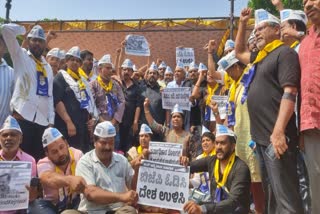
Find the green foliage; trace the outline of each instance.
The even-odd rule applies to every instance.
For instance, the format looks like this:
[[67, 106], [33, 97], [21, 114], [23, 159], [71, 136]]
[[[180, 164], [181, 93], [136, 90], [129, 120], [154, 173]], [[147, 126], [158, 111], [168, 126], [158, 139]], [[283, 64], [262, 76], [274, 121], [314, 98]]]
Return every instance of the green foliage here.
[[56, 18], [51, 19], [49, 18], [45, 18], [41, 20], [38, 21], [58, 21], [58, 19]]
[[[277, 16], [279, 16], [279, 13], [273, 5], [271, 1], [272, 0], [249, 0], [248, 5], [248, 7], [255, 9], [260, 9], [260, 8], [264, 9]], [[302, 0], [282, 0], [283, 4], [284, 4], [284, 8], [290, 9], [303, 10]]]

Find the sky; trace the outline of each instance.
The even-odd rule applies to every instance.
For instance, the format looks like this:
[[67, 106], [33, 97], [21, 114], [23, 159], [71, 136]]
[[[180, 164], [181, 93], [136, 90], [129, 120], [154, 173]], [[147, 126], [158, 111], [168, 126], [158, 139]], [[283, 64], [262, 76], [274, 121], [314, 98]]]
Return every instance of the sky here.
[[[52, 19], [56, 18], [59, 20], [99, 20], [122, 19], [141, 19], [164, 18], [183, 18], [206, 17], [228, 17], [230, 14], [230, 0], [12, 0], [10, 14], [10, 19], [13, 21], [34, 21], [46, 18]], [[248, 0], [235, 0], [235, 16], [239, 16], [241, 9], [247, 6]], [[5, 18], [6, 12], [5, 3], [6, 5], [6, 0], [0, 0], [0, 17]]]

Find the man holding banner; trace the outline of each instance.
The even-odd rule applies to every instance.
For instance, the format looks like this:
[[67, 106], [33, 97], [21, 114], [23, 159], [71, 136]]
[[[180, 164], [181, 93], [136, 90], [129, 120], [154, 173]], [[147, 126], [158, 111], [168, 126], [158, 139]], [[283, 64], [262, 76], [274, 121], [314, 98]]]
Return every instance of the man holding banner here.
[[[190, 173], [208, 171], [210, 178], [210, 189], [212, 200], [212, 202], [199, 205], [192, 201], [187, 202], [184, 206], [184, 210], [189, 213], [195, 214], [208, 213], [241, 213], [245, 214], [249, 213], [250, 197], [250, 185], [251, 181], [250, 176], [250, 172], [248, 166], [239, 158], [235, 154], [236, 136], [233, 131], [222, 125], [217, 124], [216, 131], [216, 144], [215, 142], [216, 155], [196, 160], [190, 163]], [[188, 157], [181, 157], [181, 163], [186, 166], [188, 162]]]

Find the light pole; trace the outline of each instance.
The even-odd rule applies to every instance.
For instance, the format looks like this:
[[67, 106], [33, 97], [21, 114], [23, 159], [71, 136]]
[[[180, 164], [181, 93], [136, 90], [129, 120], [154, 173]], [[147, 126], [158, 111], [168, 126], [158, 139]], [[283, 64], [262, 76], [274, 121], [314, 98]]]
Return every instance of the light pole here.
[[236, 0], [229, 0], [230, 2], [230, 34], [229, 38], [232, 40], [233, 40], [233, 36], [234, 26], [233, 22], [234, 24], [234, 1]]
[[9, 15], [11, 7], [11, 1], [13, 0], [7, 0], [7, 3], [5, 4], [6, 10], [6, 18], [5, 23], [9, 23], [10, 17], [9, 19]]

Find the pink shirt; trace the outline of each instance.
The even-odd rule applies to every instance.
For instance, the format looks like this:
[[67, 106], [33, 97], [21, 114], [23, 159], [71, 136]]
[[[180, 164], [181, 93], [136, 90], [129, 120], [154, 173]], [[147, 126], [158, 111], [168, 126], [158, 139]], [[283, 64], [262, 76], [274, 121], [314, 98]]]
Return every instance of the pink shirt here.
[[[22, 161], [31, 162], [32, 164], [31, 178], [32, 177], [36, 177], [37, 173], [36, 172], [36, 163], [34, 158], [28, 154], [24, 152], [20, 149], [19, 149], [17, 153], [15, 158], [12, 160], [17, 161]], [[0, 214], [14, 214], [17, 212], [15, 211], [0, 211]], [[3, 150], [0, 150], [0, 155], [1, 159], [2, 159], [6, 161], [10, 161], [5, 159], [3, 156]]]
[[[42, 173], [47, 172], [55, 172], [56, 168], [56, 166], [52, 163], [53, 162], [46, 157], [44, 158], [39, 160], [37, 166], [39, 177], [40, 177]], [[59, 200], [59, 189], [55, 189], [47, 187], [48, 186], [43, 185], [44, 195], [44, 199], [51, 201], [56, 204]], [[82, 156], [83, 155], [82, 151], [79, 150], [72, 147], [70, 147], [73, 153], [76, 164], [77, 164], [79, 160]], [[71, 172], [71, 160], [67, 167], [66, 173], [63, 175], [72, 175]]]
[[320, 129], [320, 56], [320, 38], [319, 34], [315, 32], [315, 26], [313, 25], [309, 30], [309, 34], [305, 37], [301, 43], [299, 51], [299, 58], [301, 69], [301, 98], [300, 121], [300, 131], [304, 131], [309, 129], [313, 129], [315, 128]]

